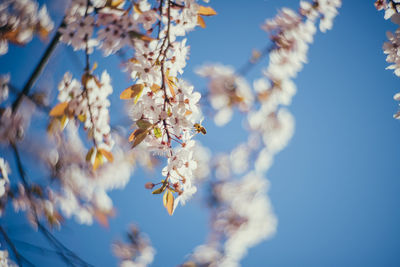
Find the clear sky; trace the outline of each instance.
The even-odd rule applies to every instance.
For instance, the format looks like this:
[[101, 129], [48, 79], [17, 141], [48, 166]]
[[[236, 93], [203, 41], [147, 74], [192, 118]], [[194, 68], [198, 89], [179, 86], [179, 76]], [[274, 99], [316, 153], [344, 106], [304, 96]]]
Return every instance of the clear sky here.
[[[399, 89], [400, 80], [388, 69], [382, 49], [386, 31], [396, 29], [392, 23], [383, 19], [383, 13], [377, 12], [372, 1], [355, 0], [344, 2], [332, 30], [324, 34], [318, 33], [309, 51], [309, 62], [295, 80], [298, 92], [289, 108], [296, 120], [295, 134], [289, 145], [277, 157], [267, 176], [271, 182], [270, 195], [279, 223], [277, 234], [269, 240], [250, 250], [248, 255], [242, 262], [242, 266], [400, 266], [400, 163], [400, 145], [398, 141], [400, 122], [391, 117], [398, 110], [393, 96]], [[177, 266], [195, 246], [204, 242], [207, 229], [207, 210], [202, 203], [200, 194], [194, 199], [178, 209], [172, 218], [165, 211], [160, 200], [142, 187], [149, 177], [159, 176], [159, 169], [152, 173], [136, 170], [128, 186], [123, 190], [117, 190], [111, 193], [118, 214], [111, 220], [108, 230], [98, 225], [82, 226], [70, 220], [57, 235], [70, 247], [94, 266], [113, 266], [117, 263], [110, 250], [111, 241], [121, 238], [131, 222], [137, 223], [141, 229], [148, 234], [157, 252], [153, 266]], [[268, 42], [267, 35], [259, 28], [263, 21], [274, 16], [280, 7], [298, 7], [298, 0], [267, 0], [233, 1], [213, 0], [209, 3], [218, 12], [217, 16], [206, 19], [207, 29], [197, 29], [188, 35], [188, 42], [191, 46], [190, 58], [183, 77], [191, 81], [199, 90], [203, 90], [206, 82], [194, 74], [194, 69], [205, 62], [219, 62], [237, 67], [247, 60], [253, 48], [263, 48]], [[46, 45], [35, 40], [26, 47], [12, 47], [8, 55], [0, 57], [0, 73], [11, 72], [11, 81], [19, 88], [23, 85]], [[215, 127], [210, 119], [204, 121], [208, 134], [197, 138], [216, 151], [228, 151], [245, 138], [239, 113], [224, 131]], [[65, 71], [69, 70], [78, 75], [81, 71], [65, 46], [60, 45], [38, 85], [55, 87]], [[99, 71], [106, 67], [111, 74], [115, 95], [112, 101], [112, 121], [121, 123], [121, 102], [117, 96], [130, 82], [118, 68], [118, 59], [103, 60], [98, 56]], [[24, 217], [13, 215], [0, 223], [15, 225], [14, 238], [36, 242], [38, 237], [19, 224]], [[54, 266], [53, 258], [35, 253], [26, 252], [40, 266]], [[250, 80], [260, 76], [260, 70], [269, 63], [264, 59], [248, 76]], [[50, 12], [58, 23], [60, 14], [54, 11], [60, 1], [48, 1]], [[0, 152], [8, 157], [12, 154], [2, 149]], [[78, 53], [78, 59], [83, 61], [83, 55]], [[129, 126], [130, 121], [122, 121]]]

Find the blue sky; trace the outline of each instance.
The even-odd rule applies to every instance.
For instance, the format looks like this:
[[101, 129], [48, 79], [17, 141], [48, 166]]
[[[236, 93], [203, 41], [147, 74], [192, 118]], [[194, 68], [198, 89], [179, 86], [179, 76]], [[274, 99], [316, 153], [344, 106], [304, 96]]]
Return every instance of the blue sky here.
[[[344, 1], [332, 29], [325, 34], [318, 33], [309, 51], [309, 62], [295, 80], [298, 92], [289, 108], [296, 120], [296, 131], [289, 145], [279, 154], [267, 175], [271, 182], [270, 195], [279, 223], [277, 234], [271, 239], [250, 250], [248, 256], [242, 261], [242, 266], [400, 266], [400, 211], [398, 207], [400, 200], [400, 145], [398, 141], [400, 122], [392, 118], [398, 107], [392, 96], [399, 90], [399, 79], [388, 69], [382, 49], [386, 30], [395, 31], [395, 26], [374, 9], [373, 2], [359, 1]], [[125, 190], [117, 190], [111, 193], [117, 212], [116, 217], [110, 220], [110, 227], [105, 229], [96, 224], [90, 227], [78, 225], [71, 220], [57, 235], [87, 261], [97, 266], [113, 266], [117, 263], [110, 250], [110, 242], [122, 237], [130, 222], [136, 222], [142, 230], [148, 234], [157, 251], [156, 260], [152, 266], [177, 266], [195, 246], [204, 242], [207, 229], [207, 211], [199, 196], [182, 207], [171, 218], [165, 211], [159, 200], [142, 187], [148, 178], [160, 174], [137, 170]], [[219, 62], [237, 67], [247, 60], [253, 48], [263, 48], [268, 42], [267, 36], [259, 27], [264, 20], [274, 16], [279, 8], [286, 6], [297, 8], [298, 1], [269, 0], [231, 1], [214, 0], [210, 3], [219, 15], [206, 19], [207, 29], [197, 29], [188, 35], [188, 42], [191, 47], [191, 55], [184, 76], [202, 91], [206, 83], [194, 74], [194, 68], [208, 62]], [[45, 46], [37, 40], [25, 47], [12, 47], [9, 54], [0, 58], [0, 73], [10, 72], [15, 85], [21, 87], [29, 75]], [[236, 114], [235, 119], [223, 129], [216, 128], [211, 121], [204, 121], [208, 134], [198, 138], [215, 151], [228, 151], [245, 138], [240, 115]], [[67, 69], [79, 74], [65, 46], [59, 46], [38, 84], [42, 86], [55, 86]], [[112, 99], [113, 119], [116, 123], [120, 119], [121, 105], [118, 95], [128, 84], [127, 77], [118, 70], [118, 59], [104, 60], [99, 58], [99, 71], [106, 67], [111, 74], [116, 97]], [[22, 240], [37, 241], [37, 234], [29, 233], [28, 228], [17, 226], [25, 217], [12, 214], [0, 223], [15, 226], [14, 238]], [[50, 257], [26, 252], [40, 266], [55, 266]], [[248, 79], [259, 78], [261, 69], [268, 64], [265, 59], [248, 75]], [[0, 152], [9, 157], [9, 153], [2, 148]], [[84, 55], [78, 54], [82, 62]], [[54, 14], [53, 19], [61, 19]]]

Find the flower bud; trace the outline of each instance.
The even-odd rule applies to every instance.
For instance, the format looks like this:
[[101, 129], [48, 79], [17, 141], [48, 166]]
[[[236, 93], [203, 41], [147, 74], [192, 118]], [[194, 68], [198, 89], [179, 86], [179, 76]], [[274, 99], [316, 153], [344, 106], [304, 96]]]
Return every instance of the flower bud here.
[[148, 181], [145, 185], [145, 188], [148, 189], [152, 189], [155, 185], [153, 183], [149, 182]]

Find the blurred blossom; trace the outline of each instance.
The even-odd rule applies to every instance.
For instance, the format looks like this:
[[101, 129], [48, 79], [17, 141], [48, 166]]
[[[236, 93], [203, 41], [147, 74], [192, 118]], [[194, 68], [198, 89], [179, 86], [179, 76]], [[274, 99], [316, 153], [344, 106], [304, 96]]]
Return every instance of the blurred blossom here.
[[109, 216], [113, 214], [113, 208], [112, 201], [107, 194], [107, 191], [119, 188], [124, 188], [129, 180], [131, 174], [133, 170], [133, 160], [134, 156], [129, 151], [125, 151], [118, 146], [114, 151], [114, 158], [113, 162], [101, 166], [99, 172], [93, 172], [90, 167], [85, 162], [84, 153], [85, 149], [79, 137], [77, 129], [73, 124], [69, 124], [67, 128], [68, 137], [58, 148], [58, 160], [56, 164], [56, 173], [62, 186], [60, 191], [53, 191], [52, 196], [53, 200], [63, 213], [68, 218], [74, 215], [79, 223], [90, 224], [93, 222], [93, 217], [100, 213]]
[[6, 144], [13, 143], [20, 141], [24, 138], [25, 131], [28, 127], [30, 123], [31, 117], [34, 113], [36, 107], [31, 103], [26, 103], [23, 107], [19, 108], [17, 112], [13, 112], [11, 107], [7, 107], [6, 109], [0, 110], [0, 143]]
[[[388, 32], [386, 33], [388, 41], [383, 44], [383, 52], [387, 55], [386, 62], [393, 63], [385, 69], [393, 69], [396, 76], [400, 77], [400, 49], [399, 51], [400, 43], [400, 27], [398, 27], [394, 33]], [[379, 10], [384, 10], [385, 14], [384, 19], [391, 19], [392, 22], [398, 26], [400, 25], [400, 3], [394, 1], [380, 0], [375, 1], [375, 7]], [[396, 119], [400, 119], [400, 111], [392, 116]], [[398, 92], [394, 97], [395, 100], [398, 101], [400, 100], [400, 95]]]
[[17, 267], [18, 265], [13, 262], [9, 257], [8, 251], [6, 250], [0, 250], [0, 266], [3, 267]]
[[211, 105], [217, 112], [214, 118], [215, 123], [219, 126], [223, 126], [231, 120], [233, 113], [233, 109], [236, 105], [240, 111], [249, 111], [254, 99], [253, 94], [246, 80], [242, 77], [236, 74], [235, 73], [233, 68], [219, 64], [214, 64], [212, 65], [205, 65], [197, 69], [196, 73], [201, 76], [209, 79], [208, 89], [209, 91], [209, 98]]
[[0, 28], [5, 30], [0, 31], [0, 55], [6, 54], [8, 50], [8, 42], [23, 45], [27, 43], [31, 40], [34, 33], [38, 33], [40, 37], [45, 38], [54, 27], [53, 23], [47, 12], [47, 9], [45, 5], [39, 9], [38, 5], [35, 1], [27, 0], [5, 0], [0, 3]]
[[128, 243], [117, 242], [112, 245], [112, 249], [115, 256], [119, 258], [120, 262], [119, 267], [143, 267], [147, 266], [153, 262], [154, 257], [155, 253], [155, 249], [151, 245], [150, 241], [146, 235], [140, 231], [136, 226], [132, 225], [130, 231], [127, 236]]
[[3, 101], [7, 100], [9, 93], [9, 87], [8, 85], [10, 81], [10, 75], [8, 74], [4, 75], [0, 75], [0, 103], [5, 102]]
[[[77, 118], [83, 122], [85, 130], [87, 130], [89, 135], [93, 137], [96, 149], [100, 149], [102, 148], [110, 151], [114, 144], [110, 132], [111, 128], [109, 124], [110, 119], [109, 112], [110, 102], [107, 97], [113, 92], [113, 90], [110, 77], [107, 71], [103, 71], [100, 79], [92, 75], [88, 75], [86, 79], [85, 84], [81, 84], [78, 80], [72, 79], [72, 75], [67, 72], [64, 76], [58, 87], [59, 93], [58, 98], [59, 102], [67, 104], [64, 113], [68, 115], [65, 119], [67, 121], [72, 118]], [[96, 153], [93, 153], [93, 161]]]
[[[197, 264], [201, 266], [240, 266], [240, 260], [247, 254], [247, 250], [273, 235], [276, 231], [277, 221], [272, 209], [267, 193], [269, 182], [264, 176], [272, 164], [276, 153], [286, 147], [294, 132], [294, 118], [284, 106], [289, 106], [297, 90], [293, 80], [307, 61], [307, 52], [316, 32], [315, 24], [319, 21], [319, 27], [322, 32], [332, 28], [332, 22], [341, 4], [339, 0], [318, 0], [311, 2], [301, 1], [299, 13], [286, 7], [279, 11], [275, 18], [266, 20], [262, 28], [269, 33], [272, 45], [269, 51], [269, 66], [263, 71], [264, 77], [254, 80], [252, 92], [245, 79], [237, 75], [233, 69], [220, 65], [204, 66], [196, 72], [201, 76], [209, 78], [209, 96], [212, 107], [217, 110], [215, 120], [217, 125], [225, 124], [231, 119], [233, 106], [238, 106], [240, 110], [246, 112], [249, 137], [246, 143], [237, 145], [229, 155], [224, 154], [213, 157], [216, 180], [211, 183], [212, 194], [211, 201], [211, 229], [207, 243], [197, 247], [192, 254], [189, 261], [182, 266]], [[244, 177], [237, 177], [240, 173]]]
[[199, 142], [196, 142], [195, 153], [193, 154], [194, 162], [195, 160], [197, 164], [197, 168], [194, 171], [194, 178], [195, 183], [199, 183], [209, 177], [211, 170], [210, 166], [211, 160], [211, 150], [208, 148], [204, 146]]
[[[0, 173], [1, 177], [0, 182], [0, 198], [2, 198], [5, 194], [7, 191], [8, 187], [10, 183], [8, 176], [9, 172], [10, 174], [10, 169], [8, 163], [2, 158], [0, 158]], [[1, 211], [0, 214], [2, 213]]]
[[[213, 191], [216, 203], [216, 207], [213, 211], [212, 230], [209, 237], [210, 243], [197, 247], [191, 256], [191, 260], [199, 264], [207, 266], [239, 266], [239, 261], [246, 255], [249, 248], [273, 235], [276, 231], [277, 221], [266, 193], [268, 189], [268, 181], [261, 176], [255, 173], [249, 173], [242, 179], [238, 181], [225, 181], [218, 183], [214, 186]], [[214, 243], [216, 239], [224, 240], [223, 244]]]

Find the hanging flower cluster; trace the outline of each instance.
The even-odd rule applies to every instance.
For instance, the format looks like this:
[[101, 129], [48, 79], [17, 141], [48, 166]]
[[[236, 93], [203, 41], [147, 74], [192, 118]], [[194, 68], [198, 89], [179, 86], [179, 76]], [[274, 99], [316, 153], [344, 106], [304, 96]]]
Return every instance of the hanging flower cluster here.
[[[173, 2], [169, 1], [161, 1], [158, 9], [161, 19], [158, 24], [158, 38], [154, 40], [135, 40], [135, 55], [127, 64], [127, 69], [135, 83], [121, 93], [121, 99], [131, 100], [131, 116], [137, 127], [130, 137], [134, 147], [142, 143], [152, 152], [167, 157], [167, 166], [163, 169], [162, 173], [165, 178], [159, 183], [160, 187], [154, 190], [152, 194], [159, 194], [164, 193], [163, 202], [168, 212], [172, 215], [179, 202], [184, 203], [196, 192], [196, 187], [192, 184], [193, 176], [197, 164], [194, 158], [195, 143], [192, 139], [197, 132], [205, 133], [205, 129], [199, 123], [201, 112], [198, 106], [200, 94], [193, 91], [193, 86], [177, 76], [183, 72], [188, 54], [189, 48], [186, 44], [186, 39], [178, 40], [177, 38], [183, 36], [198, 24], [198, 15], [212, 15], [216, 14], [213, 9], [203, 7], [190, 0]], [[156, 22], [154, 13], [145, 15], [152, 18], [147, 20]], [[147, 188], [152, 188], [158, 184], [148, 183]], [[176, 200], [174, 196], [175, 192], [178, 196]], [[173, 142], [178, 144], [174, 147]]]
[[[388, 42], [385, 42], [383, 46], [383, 52], [387, 55], [386, 60], [388, 63], [392, 63], [386, 69], [393, 69], [396, 76], [400, 77], [400, 48], [399, 50], [400, 44], [400, 27], [393, 33], [388, 31], [387, 34]], [[384, 19], [391, 19], [391, 21], [397, 25], [400, 25], [400, 4], [394, 1], [378, 0], [375, 3], [375, 7], [379, 10], [384, 10], [385, 12]], [[394, 100], [400, 101], [400, 93], [394, 94]], [[400, 111], [392, 116], [396, 119], [400, 119]]]
[[[94, 1], [76, 0], [71, 3], [60, 31], [61, 41], [70, 45], [76, 50], [85, 50], [88, 57], [95, 47], [101, 49], [106, 56], [116, 52], [125, 46], [134, 48], [134, 56], [124, 65], [135, 83], [121, 93], [121, 99], [131, 100], [131, 116], [137, 128], [129, 138], [134, 148], [141, 143], [157, 155], [164, 155], [167, 159], [168, 164], [161, 173], [166, 177], [159, 183], [160, 187], [152, 192], [156, 194], [164, 193], [164, 205], [171, 215], [179, 202], [184, 203], [196, 190], [192, 183], [193, 175], [197, 165], [193, 157], [195, 144], [192, 138], [198, 132], [204, 133], [205, 129], [199, 123], [201, 112], [198, 106], [200, 94], [193, 91], [193, 87], [177, 76], [183, 73], [189, 49], [185, 38], [177, 40], [198, 25], [205, 27], [203, 16], [209, 16], [217, 14], [212, 8], [198, 5], [194, 0], [178, 1], [160, 1], [158, 7], [154, 7], [145, 0], [132, 3], [125, 9], [125, 1]], [[90, 136], [94, 136], [95, 146], [87, 155], [95, 170], [101, 164], [104, 157], [112, 161], [111, 147], [108, 136], [110, 127], [100, 119], [102, 125], [96, 125], [93, 118], [97, 121], [97, 111], [91, 111], [94, 107], [84, 99], [91, 99], [91, 91], [84, 88], [93, 86], [103, 87], [103, 81], [99, 81], [87, 71], [87, 67], [82, 82], [92, 83], [84, 85], [82, 91], [78, 81], [72, 80], [68, 75], [64, 78], [65, 92], [60, 94], [59, 99], [62, 103], [55, 107], [50, 114], [58, 117], [63, 127], [67, 118], [75, 117], [84, 122]], [[97, 105], [106, 111], [107, 105], [101, 103]], [[152, 188], [158, 184], [149, 183], [147, 187]], [[102, 148], [102, 144], [107, 144], [108, 148]], [[174, 192], [179, 196], [175, 201]], [[157, 30], [157, 39], [154, 35]]]
[[[264, 77], [254, 81], [251, 93], [257, 102], [249, 107], [247, 122], [250, 133], [247, 143], [239, 144], [230, 155], [219, 155], [215, 160], [215, 174], [217, 181], [212, 184], [212, 213], [211, 220], [212, 230], [207, 244], [197, 247], [190, 259], [200, 266], [239, 266], [239, 261], [247, 254], [247, 249], [270, 237], [276, 231], [276, 220], [266, 193], [268, 182], [264, 177], [266, 172], [271, 165], [275, 155], [287, 145], [294, 131], [294, 119], [288, 110], [281, 107], [289, 105], [296, 91], [296, 87], [292, 80], [306, 63], [308, 47], [311, 42], [316, 31], [315, 25], [320, 18], [320, 30], [324, 31], [331, 28], [333, 19], [341, 2], [334, 0], [323, 0], [310, 2], [301, 1], [299, 12], [286, 8], [282, 9], [274, 19], [267, 20], [262, 28], [270, 34], [272, 46], [269, 50], [269, 65], [264, 71]], [[200, 70], [200, 74], [210, 78], [211, 92], [226, 91], [226, 74], [219, 75], [217, 69], [221, 69], [220, 64], [213, 67], [209, 66]], [[231, 177], [247, 172], [239, 181]], [[240, 76], [231, 71], [231, 81]], [[249, 167], [249, 159], [253, 159], [254, 165], [253, 169]], [[237, 94], [237, 87], [233, 87], [233, 94]], [[211, 94], [211, 97], [219, 98], [219, 94]], [[240, 105], [241, 101], [235, 104]]]
[[27, 43], [31, 40], [34, 33], [38, 33], [41, 38], [45, 38], [53, 28], [53, 23], [47, 12], [47, 9], [45, 5], [39, 10], [36, 2], [29, 0], [4, 0], [0, 5], [0, 55], [6, 54], [8, 50], [8, 42], [20, 45], [23, 45]]

